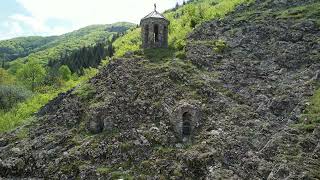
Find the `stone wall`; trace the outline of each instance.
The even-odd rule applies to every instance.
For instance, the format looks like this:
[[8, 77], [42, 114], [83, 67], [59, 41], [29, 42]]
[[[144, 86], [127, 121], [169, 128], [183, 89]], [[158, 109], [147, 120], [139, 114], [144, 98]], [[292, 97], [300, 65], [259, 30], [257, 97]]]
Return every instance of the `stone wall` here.
[[[196, 128], [199, 127], [200, 123], [199, 121], [201, 115], [199, 107], [199, 102], [189, 102], [181, 101], [173, 110], [171, 116], [171, 122], [173, 126], [177, 137], [180, 141], [185, 142], [191, 141], [192, 138], [194, 134]], [[191, 115], [190, 124], [190, 136], [188, 137], [184, 137], [183, 132], [183, 115], [184, 113], [188, 113]]]
[[[141, 32], [142, 42], [143, 40], [142, 47], [145, 48], [167, 48], [168, 46], [168, 27], [169, 23], [168, 21], [164, 19], [154, 18], [147, 18], [149, 19], [142, 20], [141, 23], [141, 28], [142, 28]], [[158, 40], [155, 40], [155, 35], [156, 25], [158, 28]]]

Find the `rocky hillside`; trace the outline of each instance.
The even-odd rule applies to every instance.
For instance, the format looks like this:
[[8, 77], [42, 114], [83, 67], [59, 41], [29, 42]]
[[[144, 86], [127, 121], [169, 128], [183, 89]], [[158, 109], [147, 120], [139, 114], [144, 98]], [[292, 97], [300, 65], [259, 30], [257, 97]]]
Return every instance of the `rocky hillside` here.
[[186, 48], [187, 58], [183, 60], [174, 58], [150, 59], [145, 56], [136, 56], [116, 60], [112, 62], [87, 83], [62, 94], [39, 111], [36, 119], [29, 124], [0, 136], [0, 177], [11, 178], [82, 179], [262, 179], [320, 179], [320, 126], [311, 129], [297, 128], [296, 124], [301, 124], [301, 116], [320, 80], [319, 69], [320, 45], [319, 10], [320, 4], [315, 0], [258, 0], [247, 6], [242, 6], [222, 20], [205, 23], [190, 34]]

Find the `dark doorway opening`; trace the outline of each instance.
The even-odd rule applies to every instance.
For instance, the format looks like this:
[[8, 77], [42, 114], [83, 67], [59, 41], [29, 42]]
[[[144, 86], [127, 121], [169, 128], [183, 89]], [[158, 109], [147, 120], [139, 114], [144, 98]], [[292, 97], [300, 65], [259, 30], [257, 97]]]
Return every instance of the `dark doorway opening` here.
[[183, 119], [182, 133], [183, 137], [187, 137], [191, 135], [191, 122], [192, 116], [189, 112], [185, 112], [182, 117]]
[[159, 26], [160, 25], [156, 24], [154, 26], [154, 42], [158, 42], [159, 40]]

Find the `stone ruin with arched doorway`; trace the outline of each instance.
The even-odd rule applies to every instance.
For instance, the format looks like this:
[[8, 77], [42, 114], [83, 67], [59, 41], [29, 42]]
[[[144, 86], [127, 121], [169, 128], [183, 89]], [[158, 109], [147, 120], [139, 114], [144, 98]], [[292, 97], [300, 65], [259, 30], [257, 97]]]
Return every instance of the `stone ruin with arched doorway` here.
[[199, 109], [197, 105], [193, 103], [193, 104], [186, 102], [180, 102], [173, 111], [171, 117], [171, 122], [174, 128], [176, 135], [179, 140], [185, 143], [187, 142], [191, 142], [192, 138], [194, 135], [195, 130], [199, 125], [200, 114]]
[[156, 10], [156, 4], [155, 6], [155, 10], [143, 18], [140, 23], [141, 28], [142, 46], [144, 49], [151, 48], [167, 48], [168, 46], [168, 27], [170, 23], [165, 17]]

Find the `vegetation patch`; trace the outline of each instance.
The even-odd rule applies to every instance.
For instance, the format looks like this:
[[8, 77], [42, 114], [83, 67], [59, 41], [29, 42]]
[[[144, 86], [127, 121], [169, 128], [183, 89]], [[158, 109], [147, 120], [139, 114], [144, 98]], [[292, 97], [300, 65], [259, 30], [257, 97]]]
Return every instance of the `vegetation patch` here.
[[73, 94], [78, 96], [82, 101], [88, 101], [93, 98], [96, 92], [96, 91], [93, 86], [87, 83], [83, 83], [85, 84], [82, 84], [78, 87], [77, 87], [73, 93]]
[[221, 40], [216, 40], [218, 41], [214, 41], [214, 45], [215, 47], [213, 49], [214, 52], [218, 53], [222, 53], [227, 47], [227, 45], [225, 41]]
[[119, 57], [124, 56], [126, 52], [130, 51], [134, 52], [133, 51], [139, 50], [141, 45], [142, 45], [141, 34], [141, 30], [140, 28], [136, 28], [136, 29], [127, 31], [127, 34], [117, 39], [113, 44], [113, 45], [115, 52], [115, 56]]
[[30, 91], [20, 86], [10, 85], [0, 85], [0, 110], [7, 111], [9, 110], [17, 104], [24, 101], [32, 96], [33, 93]]
[[278, 12], [278, 18], [283, 18], [287, 19], [288, 18], [300, 19], [304, 19], [308, 18], [317, 19], [319, 23], [320, 13], [320, 4], [319, 2], [315, 2], [304, 6], [293, 7], [288, 9], [284, 11]]
[[129, 142], [125, 142], [120, 144], [120, 149], [122, 152], [126, 152], [132, 149], [134, 145], [133, 143]]
[[301, 115], [299, 123], [298, 123], [292, 126], [298, 129], [303, 130], [307, 132], [313, 132], [313, 131], [316, 127], [320, 125], [320, 89], [318, 89], [311, 98], [310, 101], [310, 105], [308, 106], [307, 107], [302, 115]]
[[17, 134], [17, 138], [19, 139], [23, 139], [29, 136], [29, 129], [24, 127], [22, 128], [21, 128]]
[[167, 59], [171, 60], [174, 59], [175, 55], [175, 50], [171, 49], [162, 48], [159, 48], [155, 49], [148, 49], [144, 50], [144, 54], [146, 58], [148, 58], [151, 62], [155, 63], [160, 62], [164, 62], [162, 61]]
[[109, 167], [101, 167], [97, 168], [96, 172], [102, 175], [107, 175], [112, 172], [112, 169]]
[[14, 128], [22, 124], [22, 123], [26, 123], [33, 119], [32, 117], [37, 111], [51, 100], [55, 98], [58, 94], [66, 91], [74, 87], [78, 84], [80, 84], [86, 81], [97, 73], [97, 70], [93, 69], [90, 69], [86, 70], [86, 75], [79, 78], [71, 79], [70, 81], [66, 82], [57, 90], [56, 88], [52, 87], [47, 87], [45, 93], [36, 92], [34, 95], [22, 102], [17, 104], [7, 111], [0, 110], [0, 132], [3, 132]]

